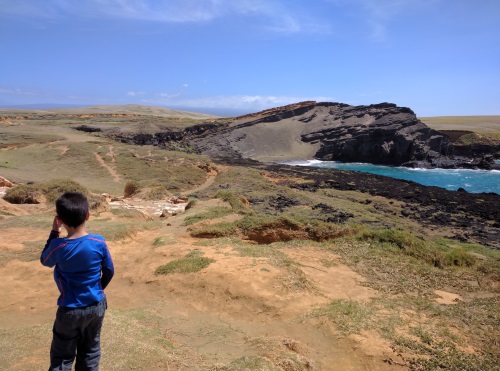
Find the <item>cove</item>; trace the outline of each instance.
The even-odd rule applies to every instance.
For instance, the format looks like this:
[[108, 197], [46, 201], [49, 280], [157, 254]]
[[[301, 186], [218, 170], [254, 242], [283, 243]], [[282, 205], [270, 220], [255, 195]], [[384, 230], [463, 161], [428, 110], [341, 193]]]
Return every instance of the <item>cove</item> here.
[[411, 168], [376, 165], [365, 163], [344, 163], [332, 161], [309, 160], [286, 162], [283, 164], [298, 166], [305, 166], [364, 172], [400, 179], [412, 181], [427, 186], [436, 186], [455, 191], [462, 188], [471, 193], [495, 193], [500, 194], [500, 171], [496, 170], [489, 171], [483, 170], [455, 169], [415, 169]]

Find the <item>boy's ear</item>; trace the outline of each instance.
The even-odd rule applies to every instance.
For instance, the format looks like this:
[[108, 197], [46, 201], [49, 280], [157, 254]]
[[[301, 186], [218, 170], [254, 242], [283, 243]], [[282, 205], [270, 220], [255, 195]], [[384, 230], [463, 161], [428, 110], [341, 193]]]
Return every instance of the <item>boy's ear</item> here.
[[85, 221], [88, 221], [90, 216], [90, 211], [88, 211], [86, 217]]

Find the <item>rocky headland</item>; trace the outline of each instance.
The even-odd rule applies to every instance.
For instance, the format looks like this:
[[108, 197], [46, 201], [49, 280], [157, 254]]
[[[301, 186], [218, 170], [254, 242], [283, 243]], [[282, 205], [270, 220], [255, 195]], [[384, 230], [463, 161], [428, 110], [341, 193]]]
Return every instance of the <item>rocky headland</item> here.
[[362, 162], [385, 165], [425, 168], [452, 168], [491, 169], [499, 167], [494, 162], [494, 152], [489, 148], [476, 148], [472, 151], [465, 151], [453, 144], [448, 135], [430, 128], [417, 118], [414, 112], [408, 108], [389, 103], [383, 103], [364, 106], [352, 106], [341, 103], [307, 101], [234, 118], [212, 120], [196, 124], [182, 130], [165, 131], [156, 133], [139, 133], [115, 136], [115, 139], [136, 144], [150, 144], [174, 148], [180, 145], [215, 159], [239, 158], [270, 162], [299, 159], [312, 159], [348, 162]]

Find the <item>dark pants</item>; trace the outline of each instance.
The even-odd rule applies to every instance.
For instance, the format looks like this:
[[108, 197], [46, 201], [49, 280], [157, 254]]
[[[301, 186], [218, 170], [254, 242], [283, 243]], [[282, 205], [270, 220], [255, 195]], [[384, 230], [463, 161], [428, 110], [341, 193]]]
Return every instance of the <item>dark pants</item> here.
[[59, 307], [57, 311], [56, 318], [53, 328], [53, 338], [50, 353], [51, 364], [49, 370], [70, 370], [76, 355], [75, 371], [86, 370], [98, 371], [101, 354], [100, 345], [100, 334], [106, 308], [107, 308], [106, 297], [101, 302], [82, 308], [77, 308]]

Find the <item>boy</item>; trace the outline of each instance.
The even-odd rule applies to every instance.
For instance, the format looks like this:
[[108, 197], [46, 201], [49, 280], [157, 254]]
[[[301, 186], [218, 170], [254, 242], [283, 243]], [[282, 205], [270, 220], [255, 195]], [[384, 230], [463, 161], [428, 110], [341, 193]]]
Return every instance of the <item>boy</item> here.
[[[51, 364], [49, 370], [70, 370], [76, 355], [75, 370], [98, 370], [101, 353], [100, 348], [100, 334], [105, 311], [107, 307], [106, 297], [103, 291], [112, 279], [114, 272], [114, 266], [105, 241], [101, 235], [86, 234], [85, 222], [89, 219], [89, 205], [87, 199], [83, 194], [76, 192], [67, 192], [56, 200], [56, 212], [49, 238], [41, 255], [40, 260], [43, 266], [54, 267], [54, 278], [60, 293], [57, 303], [58, 307], [53, 328], [53, 337], [50, 352]], [[58, 238], [62, 226], [66, 229], [68, 235], [64, 238]]]

